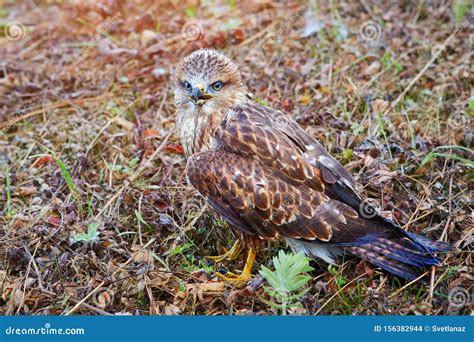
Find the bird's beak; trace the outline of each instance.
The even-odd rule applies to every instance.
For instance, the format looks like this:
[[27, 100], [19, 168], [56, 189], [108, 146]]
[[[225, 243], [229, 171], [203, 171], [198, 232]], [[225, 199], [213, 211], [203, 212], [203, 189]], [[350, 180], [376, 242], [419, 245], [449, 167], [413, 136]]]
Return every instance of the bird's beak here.
[[196, 84], [193, 88], [191, 96], [189, 98], [195, 102], [197, 103], [198, 102], [212, 98], [213, 97], [209, 94], [205, 93], [204, 88], [201, 84]]

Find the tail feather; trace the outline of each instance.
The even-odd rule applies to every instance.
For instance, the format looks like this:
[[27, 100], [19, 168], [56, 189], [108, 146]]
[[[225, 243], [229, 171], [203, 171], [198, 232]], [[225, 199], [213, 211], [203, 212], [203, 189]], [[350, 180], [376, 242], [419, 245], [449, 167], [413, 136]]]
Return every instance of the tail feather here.
[[392, 221], [386, 218], [379, 216], [375, 217], [386, 227], [392, 231], [399, 234], [407, 238], [414, 243], [409, 248], [414, 248], [421, 252], [431, 254], [434, 258], [433, 253], [442, 252], [446, 252], [451, 250], [451, 246], [447, 243], [432, 240], [424, 236], [413, 233], [408, 232], [404, 230], [399, 226]]
[[370, 263], [387, 271], [403, 278], [410, 280], [416, 279], [419, 275], [419, 271], [414, 267], [398, 261], [387, 257], [374, 251], [370, 250], [360, 247], [349, 247], [345, 249], [351, 253], [363, 259], [367, 259]]
[[430, 253], [443, 252], [447, 252], [451, 250], [451, 246], [447, 243], [438, 241], [434, 241], [424, 236], [413, 233], [406, 232], [408, 237], [412, 240], [418, 245], [422, 247], [423, 249], [418, 248], [418, 250], [424, 251], [426, 250], [430, 252]]
[[405, 238], [399, 239], [393, 241], [385, 238], [377, 238], [379, 239], [370, 246], [374, 249], [377, 248], [377, 252], [391, 258], [403, 263], [409, 264], [413, 266], [423, 267], [435, 265], [439, 265], [442, 261], [431, 254], [419, 252], [416, 248], [416, 244]]
[[404, 278], [412, 280], [416, 278], [420, 275], [422, 270], [428, 267], [441, 264], [441, 260], [432, 254], [438, 252], [444, 252], [450, 250], [450, 246], [442, 242], [436, 242], [422, 236], [411, 233], [407, 233], [407, 237], [392, 238], [388, 238], [380, 236], [368, 235], [350, 242], [350, 243], [337, 244], [354, 255], [365, 258], [374, 265]]

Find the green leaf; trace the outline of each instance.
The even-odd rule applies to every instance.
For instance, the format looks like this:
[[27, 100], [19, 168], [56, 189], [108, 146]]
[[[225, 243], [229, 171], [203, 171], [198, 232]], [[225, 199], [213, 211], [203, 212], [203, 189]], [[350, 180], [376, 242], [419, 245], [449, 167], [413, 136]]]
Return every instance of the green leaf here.
[[463, 20], [466, 15], [470, 11], [471, 5], [468, 0], [454, 0], [453, 3], [453, 10], [455, 14], [455, 20], [456, 24], [460, 24]]
[[128, 77], [124, 76], [120, 76], [118, 80], [120, 81], [118, 82], [125, 83], [130, 83], [130, 79], [129, 81]]
[[469, 153], [473, 156], [474, 156], [474, 150], [471, 149], [463, 146], [453, 145], [442, 145], [444, 146], [439, 146], [435, 148], [425, 157], [421, 163], [421, 166], [423, 166], [430, 162], [433, 158], [438, 157], [456, 160], [461, 162], [467, 166], [472, 167], [474, 167], [474, 162], [471, 160], [460, 157], [456, 155], [454, 155], [443, 153], [436, 152], [436, 151], [444, 149], [460, 149]]
[[472, 97], [469, 101], [468, 105], [470, 110], [474, 110], [474, 97]]
[[221, 25], [221, 29], [224, 31], [226, 31], [238, 28], [241, 24], [240, 20], [235, 18], [232, 18], [222, 24]]
[[255, 101], [259, 104], [264, 106], [268, 106], [268, 101], [266, 99], [258, 97], [255, 97]]
[[67, 168], [63, 162], [56, 153], [47, 147], [39, 143], [37, 143], [41, 146], [50, 152], [50, 153], [55, 160], [65, 181], [67, 186], [81, 213], [83, 212], [81, 197], [77, 190], [74, 182]]
[[135, 214], [137, 221], [138, 221], [142, 224], [148, 229], [152, 229], [152, 228], [143, 218], [141, 214], [138, 210], [135, 210]]
[[194, 18], [196, 16], [196, 12], [197, 12], [196, 8], [192, 6], [187, 6], [189, 7], [186, 7], [184, 11], [185, 11], [186, 16], [189, 18]]
[[173, 255], [181, 254], [185, 251], [192, 247], [193, 246], [189, 243], [184, 243], [183, 245], [177, 246], [172, 250], [169, 252]]
[[344, 149], [343, 153], [342, 156], [343, 154], [343, 159], [348, 161], [351, 160], [352, 160], [353, 156], [353, 151], [350, 149]]
[[[275, 270], [273, 271], [262, 265], [259, 272], [262, 277], [267, 281], [270, 287], [264, 286], [264, 291], [278, 304], [272, 304], [272, 307], [276, 307], [280, 309], [285, 316], [287, 308], [299, 305], [298, 300], [308, 292], [309, 288], [304, 288], [312, 277], [302, 274], [314, 270], [309, 265], [309, 259], [300, 253], [296, 254], [287, 254], [281, 249], [277, 256], [273, 257], [273, 263]], [[261, 300], [268, 304], [267, 300]]]
[[74, 235], [74, 240], [77, 242], [84, 242], [88, 243], [99, 239], [99, 230], [98, 232], [99, 224], [97, 223], [90, 223], [88, 227], [87, 233], [78, 233]]

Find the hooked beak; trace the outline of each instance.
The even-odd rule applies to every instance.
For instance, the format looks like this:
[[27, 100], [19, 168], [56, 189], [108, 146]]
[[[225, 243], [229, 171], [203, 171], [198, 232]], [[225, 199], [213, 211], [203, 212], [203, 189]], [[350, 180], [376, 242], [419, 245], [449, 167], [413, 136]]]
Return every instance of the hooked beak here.
[[195, 102], [196, 103], [212, 98], [212, 96], [211, 95], [204, 92], [204, 87], [200, 84], [198, 84], [193, 88], [191, 96], [189, 98]]

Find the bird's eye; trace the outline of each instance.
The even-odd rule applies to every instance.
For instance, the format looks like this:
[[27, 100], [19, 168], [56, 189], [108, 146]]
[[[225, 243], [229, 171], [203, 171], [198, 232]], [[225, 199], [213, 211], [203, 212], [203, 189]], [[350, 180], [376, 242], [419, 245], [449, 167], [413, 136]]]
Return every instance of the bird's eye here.
[[218, 91], [222, 89], [223, 87], [223, 82], [219, 81], [215, 82], [211, 85], [211, 87], [214, 91]]
[[192, 86], [191, 85], [188, 81], [184, 81], [183, 85], [185, 90], [187, 91], [191, 91], [192, 90]]

